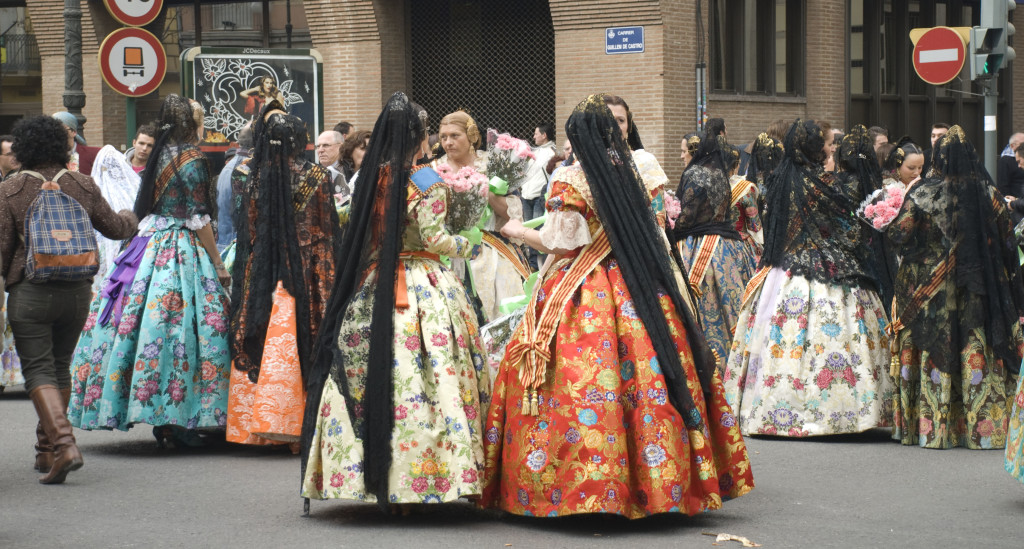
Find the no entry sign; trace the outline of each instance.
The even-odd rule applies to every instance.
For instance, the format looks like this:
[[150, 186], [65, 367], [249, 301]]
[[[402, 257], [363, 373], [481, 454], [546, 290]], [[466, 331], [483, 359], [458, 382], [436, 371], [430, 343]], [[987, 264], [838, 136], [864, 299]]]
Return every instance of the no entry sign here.
[[935, 27], [925, 31], [916, 41], [913, 52], [913, 66], [920, 78], [926, 82], [935, 85], [943, 85], [954, 79], [960, 73], [966, 58], [966, 47], [964, 38], [958, 31], [948, 27]]
[[144, 26], [151, 22], [158, 16], [162, 9], [163, 5], [163, 0], [104, 0], [104, 3], [111, 15], [119, 22], [128, 26]]
[[123, 28], [114, 31], [107, 36], [100, 46], [98, 57], [102, 76], [105, 82], [117, 92], [130, 97], [140, 97], [155, 91], [160, 85], [166, 73], [166, 55], [161, 42], [152, 34], [140, 28]]

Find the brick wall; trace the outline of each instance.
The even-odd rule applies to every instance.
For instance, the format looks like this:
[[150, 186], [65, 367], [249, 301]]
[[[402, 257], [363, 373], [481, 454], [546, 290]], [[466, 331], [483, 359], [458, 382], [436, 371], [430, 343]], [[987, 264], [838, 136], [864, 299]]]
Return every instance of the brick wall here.
[[380, 110], [383, 84], [381, 36], [377, 16], [394, 3], [370, 0], [306, 0], [303, 5], [315, 48], [320, 52], [324, 60], [324, 102], [325, 130], [343, 120], [348, 121], [361, 128], [371, 128]]

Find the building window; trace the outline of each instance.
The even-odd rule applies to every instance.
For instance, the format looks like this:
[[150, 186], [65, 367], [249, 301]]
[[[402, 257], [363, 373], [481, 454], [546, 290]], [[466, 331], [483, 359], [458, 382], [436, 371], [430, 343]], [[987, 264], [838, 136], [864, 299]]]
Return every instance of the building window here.
[[710, 0], [710, 74], [712, 91], [745, 94], [778, 95], [803, 95], [804, 39], [805, 34], [804, 16], [805, 0]]

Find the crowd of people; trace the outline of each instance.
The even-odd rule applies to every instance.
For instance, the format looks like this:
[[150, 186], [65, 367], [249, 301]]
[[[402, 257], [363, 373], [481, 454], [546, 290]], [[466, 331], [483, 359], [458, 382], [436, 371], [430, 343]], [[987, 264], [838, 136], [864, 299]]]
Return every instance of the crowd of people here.
[[[961, 127], [935, 124], [928, 150], [906, 138], [890, 143], [884, 128], [858, 126], [843, 132], [820, 120], [776, 121], [747, 146], [730, 145], [725, 119], [715, 118], [680, 142], [684, 169], [676, 186], [643, 144], [633, 113], [622, 97], [598, 93], [580, 101], [564, 125], [566, 144], [559, 152], [553, 123], [535, 125], [530, 164], [513, 190], [491, 181], [480, 223], [462, 232], [448, 224], [455, 192], [442, 175], [469, 168], [491, 176], [483, 131], [467, 111], [447, 112], [436, 124], [422, 107], [400, 92], [389, 98], [371, 131], [345, 122], [317, 136], [274, 95], [245, 106], [252, 118], [219, 176], [200, 148], [204, 113], [197, 101], [167, 95], [157, 120], [140, 128], [128, 153], [86, 146], [70, 113], [22, 119], [0, 142], [0, 255], [7, 293], [2, 385], [24, 383], [38, 415], [35, 467], [42, 483], [60, 483], [85, 463], [72, 430], [124, 430], [148, 424], [160, 446], [202, 447], [219, 437], [236, 444], [281, 445], [300, 456], [303, 498], [372, 501], [388, 512], [407, 514], [418, 504], [470, 500], [481, 506], [534, 517], [606, 512], [632, 517], [713, 510], [755, 488], [744, 436], [811, 437], [886, 428], [905, 446], [1005, 450], [1006, 471], [1024, 483], [1024, 389], [1019, 374], [1023, 351], [1024, 134], [1014, 134], [994, 182]], [[37, 234], [44, 195], [56, 188], [99, 237], [94, 253], [73, 256], [78, 275], [47, 275], [46, 234]]]

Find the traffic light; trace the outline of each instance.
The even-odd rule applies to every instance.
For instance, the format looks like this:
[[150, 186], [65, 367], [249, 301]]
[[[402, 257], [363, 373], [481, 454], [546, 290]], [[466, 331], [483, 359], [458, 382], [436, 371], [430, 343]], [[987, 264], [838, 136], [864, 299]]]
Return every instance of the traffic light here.
[[1016, 2], [1012, 0], [981, 0], [980, 13], [980, 26], [971, 28], [969, 63], [971, 80], [988, 79], [994, 77], [998, 71], [1015, 58], [1014, 49], [1008, 45], [1008, 38], [1014, 34], [1015, 28], [1009, 21], [1009, 12], [1016, 8]]

